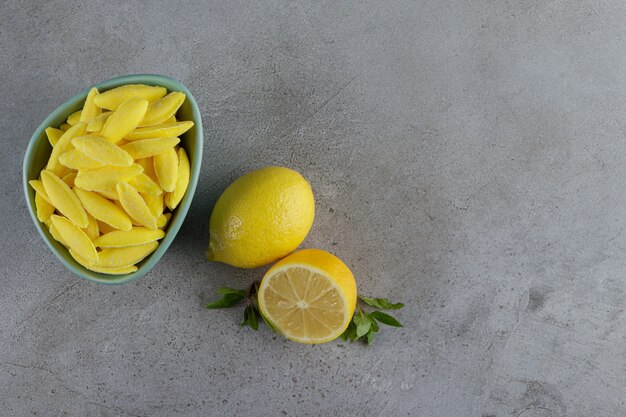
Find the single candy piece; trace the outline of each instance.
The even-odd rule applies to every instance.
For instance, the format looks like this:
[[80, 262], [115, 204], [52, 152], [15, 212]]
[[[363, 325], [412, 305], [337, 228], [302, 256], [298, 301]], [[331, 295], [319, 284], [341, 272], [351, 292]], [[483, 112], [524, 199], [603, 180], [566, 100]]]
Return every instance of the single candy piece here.
[[87, 171], [81, 170], [79, 171], [75, 180], [76, 186], [88, 191], [105, 191], [114, 190], [117, 183], [128, 180], [142, 173], [143, 169], [140, 165], [134, 164], [129, 167], [113, 167], [111, 166]]
[[144, 193], [140, 192], [140, 194], [141, 196], [148, 206], [157, 198], [160, 196], [162, 197], [163, 195], [163, 193], [162, 193], [158, 195]]
[[47, 223], [49, 231], [53, 238], [64, 246], [68, 248], [68, 245], [63, 238], [52, 222], [50, 219]]
[[82, 257], [70, 248], [69, 252], [74, 259], [80, 264], [84, 267], [92, 271], [105, 274], [114, 275], [122, 275], [131, 273], [136, 272], [138, 268], [136, 266], [132, 265], [126, 267], [118, 268], [111, 268], [90, 264], [86, 259]]
[[93, 169], [102, 168], [107, 166], [107, 164], [97, 161], [91, 158], [78, 149], [72, 149], [59, 156], [59, 160], [60, 164], [68, 168], [75, 170], [88, 170]]
[[170, 210], [174, 210], [178, 205], [182, 199], [188, 187], [190, 174], [190, 165], [185, 149], [181, 148], [178, 151], [178, 173], [176, 185], [174, 190], [166, 194], [165, 199], [165, 203]]
[[163, 213], [157, 220], [157, 227], [160, 229], [162, 229], [166, 227], [171, 217], [171, 213]]
[[99, 94], [98, 89], [94, 87], [90, 89], [90, 90], [86, 98], [82, 111], [80, 115], [80, 121], [87, 122], [95, 118], [101, 114], [101, 108], [95, 105], [94, 101], [95, 97]]
[[89, 238], [93, 241], [99, 237], [100, 235], [99, 226], [98, 228], [97, 220], [92, 216], [88, 213], [88, 217], [89, 223], [88, 227], [82, 229]]
[[133, 141], [123, 146], [122, 149], [132, 156], [133, 159], [141, 159], [151, 157], [160, 154], [177, 145], [180, 141], [180, 139], [176, 137], [167, 137], [163, 138], [145, 139]]
[[59, 157], [63, 154], [73, 149], [73, 145], [71, 143], [72, 139], [85, 134], [86, 128], [86, 124], [83, 122], [79, 122], [67, 130], [59, 139], [53, 148], [47, 166], [47, 170], [51, 171], [57, 175], [61, 176], [64, 175], [65, 168], [61, 164], [59, 161]]
[[53, 215], [51, 218], [53, 224], [69, 247], [91, 264], [97, 263], [99, 259], [96, 249], [89, 237], [79, 228], [74, 225], [71, 221], [64, 217]]
[[120, 166], [125, 167], [133, 164], [133, 158], [130, 154], [114, 144], [101, 137], [95, 136], [83, 136], [72, 139], [72, 145], [90, 158], [107, 165]]
[[70, 188], [73, 188], [75, 186], [74, 181], [76, 177], [77, 173], [78, 172], [71, 172], [61, 177], [62, 181], [66, 183]]
[[61, 130], [64, 132], [65, 132], [71, 128], [72, 126], [66, 123], [64, 123], [60, 125], [59, 128]]
[[134, 265], [142, 260], [151, 253], [158, 247], [158, 242], [155, 241], [141, 245], [119, 248], [104, 248], [99, 254], [99, 267], [114, 268], [121, 268]]
[[113, 143], [117, 143], [128, 134], [135, 129], [142, 119], [147, 109], [149, 103], [147, 100], [137, 97], [133, 97], [122, 103], [105, 122], [100, 133], [104, 138]]
[[101, 131], [106, 121], [113, 112], [108, 111], [110, 112], [104, 112], [97, 116], [89, 120], [86, 131], [92, 133]]
[[52, 214], [54, 213], [55, 209], [39, 192], [36, 192], [35, 197], [36, 214], [39, 221], [44, 223], [49, 220]]
[[163, 214], [164, 208], [164, 194], [160, 194], [153, 199], [149, 202], [147, 202], [150, 211], [154, 218], [159, 219], [159, 217]]
[[[130, 219], [127, 214], [113, 203], [96, 193], [77, 188], [76, 187], [75, 191], [85, 209], [90, 214], [97, 220], [107, 224], [116, 229], [123, 230], [131, 230], [132, 224]], [[99, 225], [99, 229], [105, 230], [105, 228]]]
[[144, 117], [139, 126], [140, 127], [155, 125], [162, 123], [171, 117], [175, 115], [178, 110], [185, 100], [186, 97], [184, 93], [180, 92], [173, 92], [160, 99], [149, 104], [148, 108]]
[[148, 207], [136, 189], [124, 182], [117, 183], [116, 189], [120, 199], [119, 201], [126, 212], [135, 222], [142, 226], [152, 229], [157, 229], [156, 220], [152, 215]]
[[[103, 234], [110, 233], [110, 232], [118, 230], [119, 229], [114, 228], [106, 223], [105, 223], [101, 221], [97, 220], [99, 229], [102, 235]], [[131, 227], [132, 229], [132, 225], [131, 223]]]
[[184, 121], [182, 122], [168, 123], [147, 127], [138, 128], [124, 136], [127, 140], [131, 141], [143, 139], [170, 137], [178, 137], [190, 129], [195, 124], [191, 121]]
[[99, 191], [96, 193], [110, 200], [119, 200], [119, 197], [116, 190], [112, 189], [114, 190]]
[[83, 228], [88, 226], [88, 220], [87, 215], [79, 199], [69, 186], [53, 173], [44, 169], [41, 174], [43, 185], [51, 203], [58, 211], [72, 221], [78, 227]]
[[95, 246], [103, 248], [115, 248], [141, 245], [161, 239], [165, 236], [165, 233], [160, 229], [153, 230], [141, 227], [134, 227], [131, 231], [114, 231], [103, 235], [97, 238], [94, 242]]
[[70, 115], [67, 119], [67, 124], [69, 124], [71, 126], [75, 125], [75, 124], [81, 120], [81, 115], [82, 111], [80, 110], [78, 110]]
[[121, 104], [129, 99], [137, 97], [150, 101], [154, 101], [159, 99], [166, 95], [167, 91], [164, 87], [156, 86], [150, 86], [139, 84], [130, 84], [114, 88], [99, 94], [95, 97], [94, 102], [98, 107], [110, 110], [116, 110]]
[[139, 192], [148, 194], [157, 195], [164, 193], [160, 186], [144, 173], [139, 175], [127, 181], [133, 187]]
[[160, 185], [163, 190], [167, 192], [170, 192], [174, 190], [178, 179], [178, 157], [176, 152], [172, 147], [160, 154], [154, 156], [154, 169]]
[[177, 121], [176, 117], [175, 116], [174, 114], [173, 116], [172, 116], [163, 122], [165, 124], [176, 123]]
[[46, 192], [42, 182], [41, 180], [30, 180], [29, 183], [34, 190], [39, 194], [50, 204], [52, 204], [52, 203]]
[[53, 145], [53, 148], [60, 138], [64, 133], [62, 130], [51, 127], [49, 127], [45, 129], [45, 131], [46, 135], [52, 147]]
[[154, 169], [154, 160], [151, 156], [150, 158], [146, 158], [138, 159], [135, 162], [143, 167], [144, 171], [145, 174], [155, 181], [158, 182], [158, 177], [157, 179], [156, 173]]

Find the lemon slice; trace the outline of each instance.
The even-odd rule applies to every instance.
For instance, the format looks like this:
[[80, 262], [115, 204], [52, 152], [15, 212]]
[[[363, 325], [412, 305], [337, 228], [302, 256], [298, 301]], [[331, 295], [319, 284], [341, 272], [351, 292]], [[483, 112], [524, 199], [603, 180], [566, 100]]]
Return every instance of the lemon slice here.
[[258, 295], [259, 308], [265, 319], [287, 338], [293, 341], [310, 344], [325, 343], [338, 337], [344, 332], [352, 318], [356, 304], [356, 284], [353, 275], [347, 266], [336, 256], [319, 249], [306, 249], [291, 254], [274, 265], [265, 275], [259, 288]]

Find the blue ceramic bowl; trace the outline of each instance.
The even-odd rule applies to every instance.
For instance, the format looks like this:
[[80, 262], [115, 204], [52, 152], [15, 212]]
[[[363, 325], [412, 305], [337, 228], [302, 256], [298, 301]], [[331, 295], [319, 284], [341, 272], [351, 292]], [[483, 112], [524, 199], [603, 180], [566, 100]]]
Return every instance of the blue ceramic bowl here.
[[126, 84], [142, 84], [163, 86], [169, 91], [180, 91], [186, 94], [186, 99], [176, 115], [179, 120], [190, 120], [194, 122], [194, 126], [182, 136], [180, 146], [184, 147], [189, 157], [191, 169], [189, 185], [186, 194], [172, 215], [164, 237], [155, 251], [137, 265], [138, 271], [124, 275], [109, 275], [97, 273], [86, 269], [72, 258], [67, 249], [54, 239], [45, 226], [36, 218], [35, 193], [28, 183], [29, 180], [37, 179], [48, 160], [52, 150], [44, 130], [49, 126], [57, 127], [64, 122], [70, 114], [82, 108], [90, 87], [73, 97], [57, 108], [45, 119], [33, 134], [27, 148], [23, 163], [23, 185], [28, 209], [39, 233], [52, 252], [70, 271], [84, 279], [101, 284], [123, 284], [141, 277], [150, 271], [157, 263], [170, 246], [181, 226], [189, 209], [198, 181], [202, 159], [203, 141], [202, 121], [198, 106], [191, 92], [181, 83], [175, 79], [159, 75], [141, 74], [115, 78], [95, 85], [100, 92]]

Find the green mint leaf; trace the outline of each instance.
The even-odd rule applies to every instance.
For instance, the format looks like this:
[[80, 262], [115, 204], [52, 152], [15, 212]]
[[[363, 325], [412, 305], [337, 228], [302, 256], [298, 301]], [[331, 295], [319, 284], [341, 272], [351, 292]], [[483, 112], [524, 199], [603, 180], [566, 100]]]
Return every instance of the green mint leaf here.
[[250, 304], [245, 308], [244, 313], [244, 318], [241, 324], [243, 326], [248, 326], [255, 330], [258, 330], [258, 319], [257, 314], [258, 314], [255, 310], [254, 305]]
[[251, 309], [250, 320], [249, 324], [254, 330], [258, 330], [258, 318], [259, 314], [257, 309], [256, 309], [253, 305]]
[[240, 295], [245, 297], [246, 295], [246, 290], [239, 290], [227, 287], [223, 287], [216, 290], [217, 294], [223, 295], [234, 294]]
[[400, 309], [400, 308], [404, 307], [404, 303], [391, 303], [388, 299], [384, 298], [372, 298], [358, 295], [358, 297], [361, 301], [370, 306], [377, 308], [388, 310]]
[[371, 327], [370, 331], [378, 332], [379, 331], [379, 327], [377, 323], [374, 318], [373, 318], [370, 313], [369, 317], [371, 321]]
[[356, 326], [352, 320], [344, 332], [341, 336], [342, 340], [346, 341], [348, 340], [352, 341], [356, 340], [357, 336], [356, 335]]
[[394, 327], [403, 327], [401, 323], [398, 320], [391, 316], [385, 313], [379, 311], [375, 311], [371, 313], [370, 312], [370, 317], [378, 321], [383, 324]]
[[367, 315], [362, 312], [364, 311], [359, 311], [359, 313], [354, 315], [353, 321], [356, 326], [356, 334], [357, 338], [364, 336], [370, 330], [371, 326], [371, 319]]
[[366, 335], [366, 341], [367, 345], [371, 345], [373, 341], [374, 335], [377, 331], [372, 327], [368, 332]]
[[205, 305], [205, 308], [210, 309], [214, 309], [227, 308], [232, 307], [238, 303], [246, 297], [246, 290], [238, 290], [224, 287], [217, 290], [217, 293], [223, 297], [218, 300], [209, 303]]

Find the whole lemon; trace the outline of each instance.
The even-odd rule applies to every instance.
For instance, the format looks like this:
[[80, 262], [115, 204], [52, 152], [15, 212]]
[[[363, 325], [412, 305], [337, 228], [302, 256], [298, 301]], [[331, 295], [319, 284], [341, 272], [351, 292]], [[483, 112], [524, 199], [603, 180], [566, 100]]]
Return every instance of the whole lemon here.
[[243, 268], [259, 267], [277, 261], [295, 250], [307, 236], [314, 219], [314, 199], [311, 186], [301, 174], [288, 168], [272, 166], [253, 171], [235, 180], [220, 196], [213, 209], [210, 219], [210, 239], [207, 254], [207, 259]]

